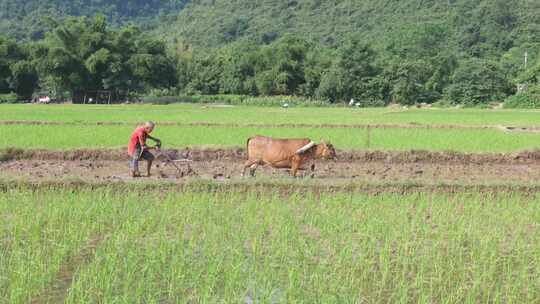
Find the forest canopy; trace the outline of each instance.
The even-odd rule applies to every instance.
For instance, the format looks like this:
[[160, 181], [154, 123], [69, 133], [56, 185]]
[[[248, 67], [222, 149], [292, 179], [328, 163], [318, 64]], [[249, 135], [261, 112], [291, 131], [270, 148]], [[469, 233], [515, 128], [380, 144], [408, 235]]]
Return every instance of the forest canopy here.
[[23, 39], [42, 39], [45, 31], [52, 28], [54, 24], [70, 16], [93, 16], [99, 13], [107, 17], [112, 24], [118, 25], [132, 22], [144, 27], [156, 24], [161, 18], [163, 23], [168, 16], [177, 14], [190, 0], [49, 0], [45, 1], [41, 0], [0, 0], [0, 32], [12, 38]]

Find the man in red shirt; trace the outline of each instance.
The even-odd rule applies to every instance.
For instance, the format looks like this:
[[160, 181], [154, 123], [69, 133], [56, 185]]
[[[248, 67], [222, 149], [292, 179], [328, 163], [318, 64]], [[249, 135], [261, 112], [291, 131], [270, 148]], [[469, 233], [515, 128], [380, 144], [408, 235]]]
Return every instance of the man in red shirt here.
[[140, 159], [145, 159], [147, 162], [147, 176], [151, 176], [151, 169], [152, 163], [155, 158], [153, 154], [148, 150], [152, 149], [146, 145], [146, 139], [150, 139], [160, 145], [161, 141], [157, 138], [152, 137], [149, 135], [153, 130], [155, 126], [154, 122], [149, 121], [143, 125], [136, 128], [131, 137], [128, 147], [128, 154], [131, 158], [130, 163], [131, 175], [134, 177], [140, 177], [140, 171], [139, 173], [138, 163]]

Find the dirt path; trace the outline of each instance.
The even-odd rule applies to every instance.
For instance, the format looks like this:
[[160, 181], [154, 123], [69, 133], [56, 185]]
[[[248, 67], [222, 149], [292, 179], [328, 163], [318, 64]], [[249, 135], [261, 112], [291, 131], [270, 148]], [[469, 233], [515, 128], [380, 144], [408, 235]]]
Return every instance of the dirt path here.
[[[409, 151], [405, 152], [379, 151], [338, 151], [338, 161], [317, 161], [314, 178], [329, 184], [360, 183], [413, 183], [425, 185], [450, 184], [476, 185], [497, 184], [533, 184], [540, 180], [540, 151], [508, 153], [473, 154], [450, 152]], [[172, 159], [185, 159], [190, 161], [177, 163], [181, 168], [180, 173], [162, 156], [157, 159], [152, 177], [135, 179], [129, 176], [127, 159], [125, 149], [106, 149], [61, 151], [8, 149], [0, 150], [0, 179], [35, 182], [52, 181], [75, 181], [96, 183], [165, 181], [179, 183], [197, 179], [225, 181], [244, 181], [250, 179], [239, 177], [245, 157], [245, 150], [240, 148], [218, 149], [168, 149], [165, 153]], [[259, 168], [255, 180], [274, 178], [280, 179], [288, 178], [288, 171], [268, 168]], [[306, 172], [308, 177], [312, 172]]]

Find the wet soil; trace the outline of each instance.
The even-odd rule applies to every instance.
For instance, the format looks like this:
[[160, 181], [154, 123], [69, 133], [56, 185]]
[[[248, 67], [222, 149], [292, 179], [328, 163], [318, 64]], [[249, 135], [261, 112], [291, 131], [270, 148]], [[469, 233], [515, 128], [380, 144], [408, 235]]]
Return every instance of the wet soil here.
[[[390, 164], [413, 163], [423, 163], [440, 164], [485, 165], [504, 164], [509, 165], [540, 164], [540, 150], [526, 151], [511, 153], [465, 153], [448, 151], [438, 152], [418, 150], [408, 151], [378, 151], [374, 150], [356, 151], [343, 151], [337, 151], [339, 162], [350, 163], [363, 163], [378, 162]], [[80, 161], [90, 160], [95, 161], [126, 161], [127, 157], [125, 149], [79, 149], [62, 151], [46, 150], [26, 150], [14, 148], [0, 149], [0, 161], [25, 160], [47, 160]], [[168, 149], [161, 152], [172, 159], [188, 159], [194, 161], [221, 161], [242, 163], [246, 158], [245, 149], [241, 148], [208, 149], [194, 148], [185, 148], [183, 149]]]
[[[301, 174], [304, 178], [324, 180], [330, 183], [356, 182], [361, 183], [412, 183], [434, 185], [443, 183], [471, 185], [488, 184], [529, 184], [540, 180], [540, 162], [533, 158], [525, 158], [519, 161], [503, 161], [495, 162], [475, 161], [476, 157], [470, 157], [469, 161], [460, 161], [448, 156], [446, 160], [435, 158], [430, 161], [426, 158], [396, 157], [363, 157], [362, 159], [346, 158], [342, 156], [338, 161], [330, 161], [320, 160], [315, 162], [316, 166], [315, 171], [305, 170]], [[179, 152], [173, 160], [188, 156], [186, 161], [174, 162], [178, 169], [164, 157], [159, 157], [155, 163], [151, 177], [133, 178], [129, 176], [127, 159], [99, 159], [71, 157], [63, 158], [45, 158], [17, 159], [0, 162], [0, 177], [11, 180], [21, 180], [35, 182], [43, 181], [74, 180], [89, 182], [135, 182], [162, 181], [181, 183], [194, 179], [229, 181], [247, 180], [251, 178], [240, 176], [243, 165], [243, 159], [235, 154], [213, 152], [213, 160], [208, 153], [197, 152], [185, 155]], [[289, 178], [289, 170], [281, 170], [265, 167], [258, 167], [255, 180], [262, 178]], [[139, 166], [144, 173], [145, 164], [143, 160]]]

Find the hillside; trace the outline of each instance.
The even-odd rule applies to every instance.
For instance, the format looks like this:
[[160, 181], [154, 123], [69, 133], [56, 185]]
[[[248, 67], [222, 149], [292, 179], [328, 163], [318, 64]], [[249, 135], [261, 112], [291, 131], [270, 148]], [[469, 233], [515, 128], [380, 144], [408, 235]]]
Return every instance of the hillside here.
[[[168, 24], [159, 29], [182, 56], [190, 58], [190, 51], [197, 58], [194, 70], [181, 77], [192, 91], [205, 93], [284, 94], [302, 95], [330, 100], [348, 100], [352, 97], [363, 99], [366, 105], [380, 104], [380, 100], [407, 103], [443, 101], [454, 103], [476, 104], [502, 100], [515, 93], [515, 83], [525, 80], [534, 82], [540, 70], [540, 1], [534, 0], [507, 1], [503, 0], [304, 0], [202, 0], [190, 2], [178, 15], [173, 25]], [[212, 55], [214, 49], [222, 50]]]
[[134, 22], [144, 27], [152, 26], [159, 20], [165, 22], [166, 16], [178, 13], [189, 0], [65, 0], [51, 0], [47, 1], [33, 0], [0, 0], [0, 33], [12, 37], [20, 39], [38, 39], [42, 37], [44, 31], [51, 27], [51, 23], [58, 21], [67, 16], [92, 16], [98, 13], [103, 14], [114, 24], [123, 24], [127, 22]]
[[[0, 31], [19, 40], [0, 40], [0, 50], [7, 55], [0, 59], [0, 94], [15, 92], [20, 98], [46, 86], [64, 91], [59, 95], [69, 97], [81, 90], [96, 90], [114, 88], [119, 91], [160, 96], [187, 94], [224, 94], [261, 96], [292, 95], [327, 102], [348, 102], [353, 98], [362, 106], [380, 106], [395, 102], [410, 105], [421, 103], [461, 104], [475, 106], [502, 101], [514, 95], [513, 106], [540, 107], [540, 0], [507, 1], [503, 0], [251, 0], [162, 0], [144, 1], [94, 0], [78, 1], [56, 0], [45, 3], [35, 0], [22, 3], [11, 0], [0, 0]], [[104, 15], [91, 18], [63, 18], [67, 16], [90, 16], [98, 13]], [[132, 27], [125, 23], [135, 23], [139, 27]], [[32, 43], [21, 43], [28, 38]]]
[[402, 42], [421, 31], [432, 31], [436, 41], [418, 41], [418, 43], [440, 43], [454, 49], [476, 55], [499, 54], [515, 46], [535, 40], [540, 42], [540, 1], [532, 0], [507, 1], [503, 0], [372, 0], [335, 0], [331, 1], [311, 0], [213, 0], [209, 1], [194, 1], [181, 11], [174, 27], [167, 24], [162, 31], [187, 43], [201, 46], [214, 47], [245, 38], [259, 42], [268, 43], [287, 33], [297, 34], [309, 39], [315, 39], [327, 45], [333, 45], [344, 40], [349, 34], [354, 34], [382, 48], [387, 48]]

